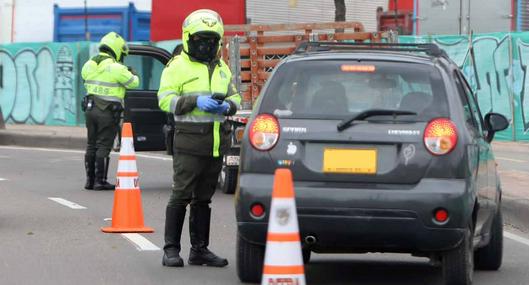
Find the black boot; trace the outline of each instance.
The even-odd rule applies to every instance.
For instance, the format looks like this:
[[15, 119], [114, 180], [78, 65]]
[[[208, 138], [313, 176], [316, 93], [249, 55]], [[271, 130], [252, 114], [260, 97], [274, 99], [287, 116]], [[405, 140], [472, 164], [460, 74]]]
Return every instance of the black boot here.
[[164, 253], [162, 261], [162, 265], [170, 267], [183, 267], [184, 265], [183, 259], [179, 255], [181, 248], [180, 241], [186, 210], [186, 206], [177, 206], [173, 207], [167, 206], [166, 210], [165, 233], [165, 238]]
[[94, 186], [95, 172], [95, 156], [85, 155], [85, 161], [84, 159], [86, 174], [86, 182], [84, 188], [88, 190], [92, 190]]
[[226, 259], [219, 257], [212, 252], [208, 250], [209, 240], [210, 224], [211, 210], [208, 205], [192, 205], [190, 209], [190, 235], [192, 247], [190, 253], [188, 263], [191, 265], [204, 265], [218, 267], [223, 267], [229, 264]]
[[114, 185], [107, 182], [107, 175], [109, 163], [109, 157], [96, 157], [95, 166], [95, 173], [94, 190], [114, 190], [115, 186]]

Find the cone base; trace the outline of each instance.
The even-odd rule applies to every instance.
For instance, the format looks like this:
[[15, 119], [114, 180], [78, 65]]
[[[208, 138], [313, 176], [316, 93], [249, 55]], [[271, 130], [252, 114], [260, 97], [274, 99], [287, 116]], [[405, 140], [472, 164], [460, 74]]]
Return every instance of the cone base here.
[[110, 227], [105, 227], [101, 228], [101, 231], [107, 233], [150, 233], [154, 232], [154, 229], [152, 228], [147, 227], [137, 228], [128, 228]]
[[301, 274], [278, 274], [280, 275], [274, 274], [272, 275], [264, 274], [262, 278], [261, 285], [276, 284], [287, 284], [306, 285], [305, 275]]

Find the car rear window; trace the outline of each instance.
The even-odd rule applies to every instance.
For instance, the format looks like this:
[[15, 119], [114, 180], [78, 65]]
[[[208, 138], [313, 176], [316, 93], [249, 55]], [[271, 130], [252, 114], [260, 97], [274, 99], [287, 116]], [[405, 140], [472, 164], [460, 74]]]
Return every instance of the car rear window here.
[[407, 110], [418, 114], [413, 116], [404, 116], [406, 120], [421, 121], [426, 121], [436, 117], [446, 117], [448, 113], [447, 101], [445, 88], [439, 70], [432, 65], [415, 63], [370, 61], [315, 60], [291, 62], [279, 66], [275, 74], [271, 78], [260, 108], [260, 112], [272, 113], [279, 117], [299, 118], [342, 119], [367, 110], [374, 109]]

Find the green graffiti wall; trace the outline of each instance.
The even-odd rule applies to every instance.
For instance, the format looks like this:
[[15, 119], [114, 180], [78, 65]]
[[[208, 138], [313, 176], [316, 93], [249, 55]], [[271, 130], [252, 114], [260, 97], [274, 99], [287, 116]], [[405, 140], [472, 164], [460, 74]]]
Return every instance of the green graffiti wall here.
[[501, 113], [511, 120], [511, 126], [506, 130], [497, 134], [496, 139], [507, 140], [518, 140], [529, 141], [529, 82], [527, 65], [529, 65], [529, 33], [493, 33], [474, 35], [471, 40], [474, 52], [473, 57], [470, 51], [470, 40], [468, 36], [425, 36], [419, 37], [403, 36], [399, 37], [399, 42], [435, 43], [445, 50], [452, 59], [458, 64], [465, 74], [475, 93], [482, 113], [495, 112]]
[[78, 75], [79, 71], [80, 57], [87, 52], [88, 45], [84, 43], [32, 43], [30, 44], [22, 44], [0, 45], [0, 106], [4, 120], [8, 123], [43, 124], [50, 125], [66, 125], [70, 126], [82, 124], [84, 120], [79, 114], [79, 101], [81, 86]]

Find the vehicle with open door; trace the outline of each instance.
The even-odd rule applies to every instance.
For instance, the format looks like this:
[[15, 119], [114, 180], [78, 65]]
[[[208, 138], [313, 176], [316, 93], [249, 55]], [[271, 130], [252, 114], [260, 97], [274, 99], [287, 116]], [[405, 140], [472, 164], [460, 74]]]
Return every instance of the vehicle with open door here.
[[157, 47], [138, 45], [130, 45], [129, 56], [125, 58], [124, 64], [130, 67], [136, 71], [140, 78], [140, 84], [138, 88], [131, 90], [127, 90], [125, 98], [125, 108], [123, 116], [123, 120], [131, 123], [134, 131], [134, 146], [136, 151], [160, 151], [167, 150], [167, 142], [166, 137], [170, 128], [170, 123], [172, 119], [172, 115], [164, 112], [158, 106], [157, 92], [159, 88], [159, 84], [162, 70], [170, 59], [172, 55], [165, 50]]

